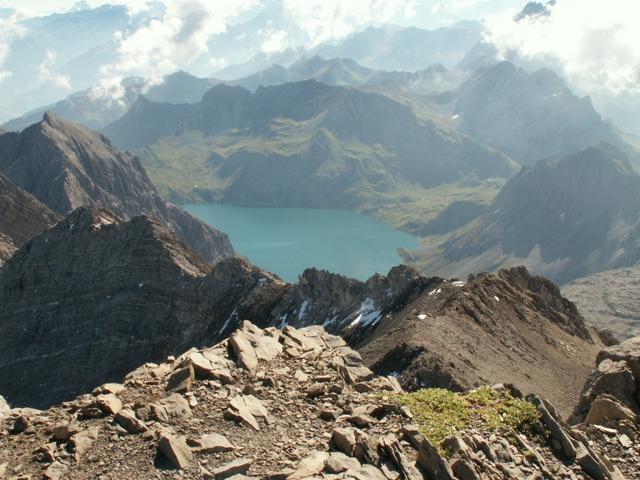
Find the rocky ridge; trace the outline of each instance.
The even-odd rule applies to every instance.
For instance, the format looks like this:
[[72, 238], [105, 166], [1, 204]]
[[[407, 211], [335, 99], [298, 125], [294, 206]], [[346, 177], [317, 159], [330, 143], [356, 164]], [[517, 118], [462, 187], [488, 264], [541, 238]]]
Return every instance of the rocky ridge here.
[[181, 209], [162, 199], [137, 158], [118, 151], [104, 136], [78, 125], [64, 121], [49, 112], [44, 114], [42, 121], [29, 127], [20, 133], [7, 133], [0, 136], [0, 171], [19, 187], [26, 190], [56, 213], [67, 214], [79, 207], [93, 205], [106, 208], [123, 218], [132, 218], [143, 214], [155, 218], [174, 229], [193, 249], [197, 251], [209, 262], [215, 262], [234, 253], [227, 236], [192, 217]]
[[159, 360], [193, 346], [214, 344], [230, 335], [244, 318], [254, 318], [260, 327], [324, 325], [329, 332], [342, 335], [363, 353], [367, 364], [379, 372], [396, 375], [405, 387], [437, 386], [462, 390], [486, 384], [510, 381], [513, 371], [520, 372], [515, 385], [526, 393], [537, 391], [553, 401], [564, 413], [577, 397], [602, 341], [595, 331], [586, 328], [580, 315], [552, 283], [529, 275], [524, 269], [484, 275], [465, 282], [423, 277], [408, 267], [396, 267], [386, 276], [376, 275], [365, 283], [313, 269], [304, 273], [297, 284], [289, 284], [239, 258], [225, 259], [212, 267], [180, 241], [170, 229], [145, 216], [126, 221], [103, 209], [81, 208], [51, 229], [30, 240], [0, 270], [0, 392], [15, 404], [45, 407], [121, 377], [141, 363]]
[[10, 257], [15, 250], [35, 235], [52, 226], [61, 218], [54, 213], [30, 194], [20, 189], [0, 173], [0, 265]]
[[523, 479], [611, 479], [638, 478], [638, 423], [581, 424], [571, 427], [561, 420], [550, 403], [534, 395], [523, 400], [515, 389], [501, 385], [468, 393], [500, 401], [504, 398], [530, 417], [530, 425], [517, 421], [514, 428], [501, 421], [489, 428], [480, 424], [468, 424], [436, 443], [423, 433], [440, 426], [420, 414], [425, 404], [403, 404], [404, 392], [393, 377], [377, 377], [361, 363], [360, 356], [340, 338], [327, 334], [321, 327], [260, 329], [245, 321], [230, 338], [212, 347], [193, 349], [159, 363], [147, 363], [127, 375], [121, 383], [104, 384], [92, 392], [46, 410], [12, 409], [0, 402], [0, 473], [11, 479], [114, 478], [261, 479], [408, 479], [412, 480]]

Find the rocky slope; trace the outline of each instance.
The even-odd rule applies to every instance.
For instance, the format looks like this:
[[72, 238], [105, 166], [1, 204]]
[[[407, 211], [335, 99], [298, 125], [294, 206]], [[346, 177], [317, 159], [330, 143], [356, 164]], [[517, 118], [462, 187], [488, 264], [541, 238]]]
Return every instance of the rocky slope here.
[[506, 266], [523, 264], [536, 273], [544, 275], [561, 284], [596, 272], [633, 265], [639, 261], [640, 218], [636, 207], [640, 201], [640, 177], [620, 150], [609, 145], [603, 144], [558, 159], [539, 162], [536, 166], [524, 170], [508, 181], [492, 205], [479, 217], [450, 234], [428, 237], [423, 241], [424, 248], [405, 257], [426, 271], [443, 276], [464, 276], [470, 273], [487, 270], [491, 271]]
[[250, 479], [307, 479], [336, 478], [368, 480], [388, 479], [439, 480], [548, 478], [621, 480], [637, 478], [639, 463], [638, 421], [622, 424], [600, 419], [608, 428], [592, 422], [571, 427], [562, 421], [551, 404], [535, 395], [523, 400], [517, 390], [503, 386], [487, 387], [458, 396], [441, 390], [426, 390], [410, 395], [404, 394], [393, 377], [378, 377], [362, 364], [359, 354], [319, 327], [260, 330], [246, 321], [230, 338], [214, 346], [188, 350], [177, 358], [170, 357], [161, 363], [147, 363], [125, 376], [123, 382], [106, 384], [85, 395], [43, 411], [0, 407], [0, 473], [9, 477], [42, 476], [47, 479], [78, 478], [123, 478]]
[[[585, 327], [572, 304], [563, 299], [553, 285], [521, 270], [482, 276], [465, 284], [424, 277], [407, 267], [396, 267], [385, 277], [377, 275], [364, 283], [317, 270], [308, 270], [294, 286], [237, 258], [226, 259], [212, 267], [178, 240], [171, 230], [144, 216], [125, 222], [106, 210], [80, 208], [55, 227], [30, 240], [0, 270], [0, 392], [16, 404], [46, 406], [118, 378], [142, 362], [155, 361], [197, 345], [211, 344], [230, 335], [243, 319], [253, 319], [260, 327], [323, 325], [331, 332], [341, 334], [364, 353], [367, 363], [377, 371], [396, 374], [405, 386], [445, 386], [458, 389], [510, 380], [527, 392], [538, 390], [565, 410], [567, 403], [576, 398], [599, 347], [600, 339]], [[520, 374], [512, 381], [504, 365], [509, 365]], [[546, 380], [562, 376], [562, 382], [550, 383]]]
[[54, 225], [60, 218], [48, 208], [31, 195], [17, 187], [4, 175], [0, 174], [0, 264], [7, 260], [16, 249], [37, 234]]
[[576, 280], [562, 287], [563, 294], [575, 302], [586, 321], [604, 330], [610, 330], [617, 338], [627, 339], [640, 334], [640, 268], [635, 265], [630, 267], [607, 271], [576, 279]]
[[144, 214], [151, 216], [170, 226], [208, 261], [215, 262], [233, 253], [227, 236], [209, 227], [161, 198], [138, 159], [115, 149], [105, 137], [78, 125], [64, 121], [50, 113], [46, 113], [41, 121], [19, 133], [6, 133], [0, 137], [0, 170], [18, 186], [32, 194], [56, 213], [65, 214], [81, 206], [96, 205], [104, 207], [125, 219]]

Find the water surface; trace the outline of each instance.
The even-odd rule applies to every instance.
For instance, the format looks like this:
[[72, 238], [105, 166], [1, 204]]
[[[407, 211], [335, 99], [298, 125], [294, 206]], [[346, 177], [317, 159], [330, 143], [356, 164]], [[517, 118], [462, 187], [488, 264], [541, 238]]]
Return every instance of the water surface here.
[[306, 267], [315, 267], [362, 280], [367, 279], [376, 272], [385, 273], [392, 267], [400, 263], [400, 258], [397, 253], [398, 248], [415, 248], [418, 244], [417, 238], [367, 216], [345, 210], [289, 208], [264, 208], [240, 207], [222, 204], [183, 204], [185, 210], [212, 226], [228, 234], [236, 251], [260, 267], [275, 273], [287, 281], [294, 283]]

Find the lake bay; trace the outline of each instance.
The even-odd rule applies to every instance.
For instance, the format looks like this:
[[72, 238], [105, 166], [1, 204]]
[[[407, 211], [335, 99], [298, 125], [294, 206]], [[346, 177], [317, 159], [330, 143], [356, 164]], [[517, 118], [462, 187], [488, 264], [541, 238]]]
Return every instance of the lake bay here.
[[391, 267], [400, 263], [397, 248], [415, 248], [418, 244], [418, 239], [370, 217], [346, 210], [294, 208], [267, 208], [241, 207], [223, 204], [188, 204], [181, 207], [206, 223], [228, 234], [235, 250], [261, 268], [271, 271], [289, 282], [295, 282], [305, 268], [314, 267], [362, 280], [366, 279], [375, 273], [386, 273]]

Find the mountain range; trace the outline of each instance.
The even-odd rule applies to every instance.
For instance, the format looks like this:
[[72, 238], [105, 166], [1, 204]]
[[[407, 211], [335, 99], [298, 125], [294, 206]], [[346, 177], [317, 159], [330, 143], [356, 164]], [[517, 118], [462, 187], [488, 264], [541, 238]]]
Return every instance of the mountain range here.
[[528, 73], [509, 62], [502, 62], [480, 70], [463, 84], [457, 92], [453, 111], [459, 124], [459, 130], [482, 142], [503, 152], [522, 164], [529, 165], [539, 160], [571, 153], [600, 142], [607, 142], [626, 149], [625, 144], [618, 136], [611, 126], [605, 123], [593, 107], [588, 97], [579, 98], [573, 94], [559, 76], [549, 69], [543, 69]]
[[47, 112], [40, 123], [35, 124], [19, 133], [6, 133], [0, 136], [0, 171], [16, 185], [31, 194], [50, 209], [59, 214], [66, 214], [81, 206], [90, 205], [99, 205], [107, 207], [118, 215], [128, 219], [145, 213], [169, 225], [207, 260], [214, 262], [234, 253], [227, 236], [209, 227], [175, 206], [162, 199], [137, 158], [117, 151], [105, 137], [84, 127], [64, 121]]
[[490, 207], [477, 218], [450, 233], [430, 236], [423, 240], [423, 247], [420, 251], [407, 254], [407, 260], [415, 260], [422, 269], [446, 276], [460, 276], [479, 271], [492, 270], [509, 265], [522, 264], [561, 283], [600, 271], [632, 265], [637, 262], [639, 257], [638, 242], [640, 220], [636, 206], [640, 200], [640, 176], [633, 168], [625, 154], [611, 145], [602, 144], [559, 158], [538, 162], [535, 166], [526, 168], [507, 182]]
[[161, 84], [148, 86], [144, 79], [136, 78], [125, 79], [122, 83], [124, 94], [117, 99], [97, 94], [93, 88], [75, 93], [63, 100], [28, 112], [21, 116], [5, 123], [5, 128], [12, 131], [19, 131], [35, 123], [48, 111], [66, 120], [80, 124], [92, 129], [100, 129], [123, 116], [142, 94], [151, 101], [174, 103], [197, 103], [207, 91], [220, 81], [212, 79], [199, 78], [184, 72], [177, 72], [165, 77]]
[[324, 85], [313, 80], [262, 88], [253, 93], [239, 87], [220, 85], [211, 89], [199, 103], [190, 105], [159, 104], [140, 99], [124, 117], [102, 131], [120, 148], [143, 149], [139, 154], [151, 177], [165, 195], [175, 200], [187, 199], [224, 201], [242, 205], [323, 207], [367, 209], [372, 212], [395, 210], [399, 202], [417, 202], [426, 197], [425, 189], [456, 182], [470, 181], [478, 184], [491, 178], [509, 176], [517, 167], [508, 158], [434, 122], [420, 118], [406, 105], [385, 96], [352, 88]]

